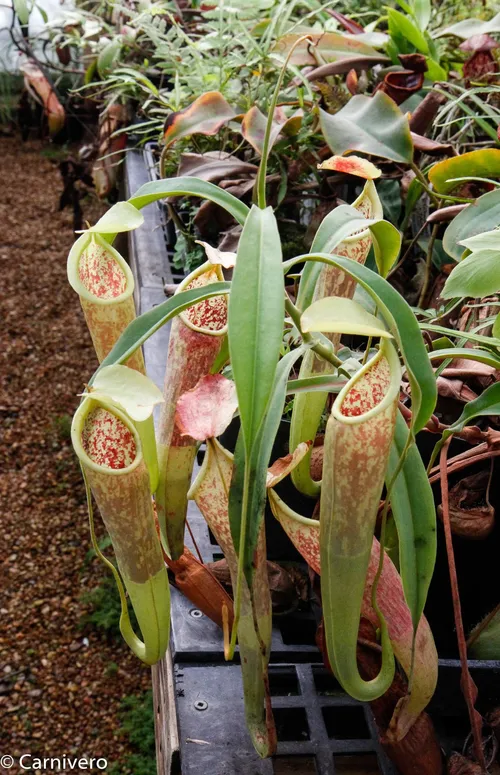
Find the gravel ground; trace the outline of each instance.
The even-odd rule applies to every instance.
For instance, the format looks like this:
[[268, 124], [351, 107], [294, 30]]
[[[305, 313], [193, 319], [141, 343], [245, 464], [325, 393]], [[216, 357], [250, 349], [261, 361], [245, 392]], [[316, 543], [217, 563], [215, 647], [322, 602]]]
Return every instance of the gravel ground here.
[[[90, 545], [84, 492], [76, 459], [69, 442], [69, 423], [84, 383], [97, 364], [77, 298], [66, 279], [66, 257], [73, 240], [71, 212], [57, 212], [61, 183], [57, 166], [41, 154], [41, 146], [33, 141], [23, 145], [16, 139], [0, 138], [2, 165], [2, 192], [0, 196], [0, 601], [0, 755], [104, 757], [111, 766], [129, 753], [128, 743], [118, 735], [120, 701], [127, 695], [142, 693], [150, 685], [150, 671], [136, 660], [121, 641], [107, 639], [94, 629], [78, 626], [88, 609], [80, 600], [82, 593], [95, 587], [103, 573], [98, 561], [85, 561]], [[103, 210], [101, 204], [86, 200], [83, 217], [94, 222]]]

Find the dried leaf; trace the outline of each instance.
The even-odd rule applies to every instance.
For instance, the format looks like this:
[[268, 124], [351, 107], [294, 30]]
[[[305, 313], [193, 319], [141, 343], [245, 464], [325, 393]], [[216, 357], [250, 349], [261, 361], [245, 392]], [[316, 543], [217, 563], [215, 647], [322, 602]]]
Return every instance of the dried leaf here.
[[292, 471], [300, 461], [304, 458], [308, 451], [310, 445], [306, 442], [301, 442], [294, 451], [294, 452], [276, 460], [268, 470], [266, 485], [267, 488], [274, 487]]
[[212, 264], [220, 265], [227, 269], [234, 268], [236, 261], [236, 252], [225, 252], [213, 247], [205, 242], [197, 240], [196, 242], [204, 247], [208, 260]]
[[[488, 489], [490, 478], [490, 471], [482, 471], [464, 478], [452, 487], [449, 492], [449, 510], [451, 527], [453, 534], [472, 539], [482, 539], [487, 537], [493, 529], [495, 520], [495, 510], [488, 500]], [[438, 506], [438, 514], [442, 519], [442, 509]]]
[[[378, 51], [365, 43], [340, 33], [331, 32], [321, 33], [311, 32], [308, 36], [308, 40], [305, 40], [295, 48], [289, 63], [296, 65], [317, 65], [317, 60], [311, 51], [315, 48], [318, 54], [323, 60], [330, 62], [350, 56], [352, 57], [361, 55], [379, 57]], [[294, 44], [303, 36], [299, 33], [291, 33], [278, 40], [274, 48], [275, 52], [284, 56], [288, 54]]]
[[181, 154], [177, 176], [189, 176], [196, 177], [209, 182], [218, 183], [222, 180], [236, 176], [250, 175], [255, 176], [258, 169], [256, 165], [245, 162], [235, 157], [228, 153], [220, 152], [208, 152], [204, 154], [188, 153]]

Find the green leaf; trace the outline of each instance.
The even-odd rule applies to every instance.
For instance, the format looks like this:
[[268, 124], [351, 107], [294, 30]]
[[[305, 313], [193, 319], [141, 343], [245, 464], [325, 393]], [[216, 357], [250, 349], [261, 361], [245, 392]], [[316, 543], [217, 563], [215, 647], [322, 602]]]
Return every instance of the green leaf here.
[[113, 75], [116, 76], [121, 76], [128, 77], [138, 85], [143, 87], [146, 92], [150, 92], [154, 95], [158, 97], [159, 91], [149, 78], [142, 73], [130, 67], [121, 67], [114, 70]]
[[237, 198], [215, 185], [199, 179], [190, 177], [181, 177], [165, 180], [159, 180], [144, 184], [128, 201], [135, 207], [139, 209], [161, 199], [171, 196], [192, 196], [207, 199], [221, 206], [233, 216], [237, 222], [243, 225], [249, 213], [249, 208]]
[[461, 38], [465, 40], [473, 36], [500, 32], [500, 12], [487, 22], [480, 19], [466, 19], [445, 28], [437, 32], [434, 37], [440, 37], [446, 35], [453, 35]]
[[[477, 348], [444, 347], [429, 353], [429, 358], [431, 362], [450, 358], [461, 358], [473, 360], [492, 366], [496, 369], [500, 370], [500, 358], [490, 351]], [[498, 333], [495, 333], [495, 323], [493, 329], [493, 335], [498, 338]], [[461, 331], [456, 334], [463, 334]]]
[[495, 293], [500, 290], [500, 250], [480, 250], [470, 255], [454, 268], [448, 278], [441, 294], [442, 298], [471, 297], [480, 298]]
[[[500, 339], [500, 312], [496, 317], [492, 328], [492, 333], [495, 338]], [[495, 368], [500, 368], [500, 362], [499, 365]]]
[[413, 0], [413, 14], [421, 31], [423, 32], [427, 29], [431, 16], [431, 4], [430, 0]]
[[89, 232], [107, 235], [129, 231], [139, 228], [144, 222], [144, 217], [135, 206], [126, 201], [122, 201], [113, 205], [97, 222], [94, 226], [75, 233], [85, 233]]
[[448, 71], [434, 60], [428, 57], [426, 61], [427, 61], [427, 70], [425, 74], [427, 79], [434, 82], [439, 81], [448, 81]]
[[329, 264], [347, 272], [361, 285], [374, 300], [397, 344], [403, 357], [411, 387], [413, 416], [412, 421], [413, 431], [416, 433], [424, 427], [434, 411], [437, 397], [436, 381], [423, 340], [419, 324], [407, 302], [387, 281], [368, 268], [350, 259], [326, 254], [314, 253], [296, 257], [284, 263], [283, 268], [286, 274], [295, 264], [305, 261], [317, 261]]
[[122, 47], [122, 41], [120, 37], [118, 37], [106, 44], [100, 53], [97, 60], [97, 70], [101, 78], [105, 78], [113, 68], [119, 57]]
[[378, 182], [377, 187], [377, 191], [383, 206], [384, 217], [396, 227], [400, 218], [402, 207], [400, 181], [395, 179], [383, 179]]
[[500, 149], [488, 148], [473, 151], [438, 162], [429, 170], [429, 179], [438, 193], [447, 193], [455, 188], [457, 184], [453, 179], [461, 177], [500, 177]]
[[348, 298], [331, 296], [313, 302], [301, 316], [301, 329], [305, 332], [326, 332], [392, 338], [392, 336], [387, 330], [383, 322], [367, 311], [358, 303]]
[[249, 456], [264, 417], [272, 388], [282, 340], [285, 296], [282, 268], [281, 245], [276, 220], [271, 208], [261, 209], [253, 206], [245, 223], [239, 243], [228, 309], [228, 336], [232, 370], [237, 392], [240, 415], [246, 451]]
[[[302, 346], [284, 355], [278, 364], [267, 412], [261, 428], [248, 461], [249, 481], [248, 529], [245, 544], [243, 548], [243, 566], [247, 581], [251, 580], [253, 569], [253, 558], [263, 516], [266, 497], [266, 481], [268, 467], [273, 447], [282, 417], [287, 390], [289, 373], [294, 364], [307, 350], [308, 346]], [[243, 434], [240, 430], [235, 451], [233, 475], [229, 497], [229, 517], [232, 537], [235, 547], [241, 546], [241, 517], [244, 498], [246, 460]]]
[[493, 250], [500, 251], [500, 229], [495, 229], [490, 231], [478, 234], [461, 241], [461, 244], [468, 250], [474, 253], [483, 250]]
[[429, 46], [423, 34], [411, 20], [411, 19], [395, 9], [389, 8], [387, 10], [389, 29], [391, 36], [396, 33], [401, 35], [407, 40], [419, 51], [424, 54], [429, 54]]
[[153, 334], [164, 324], [184, 310], [202, 300], [229, 293], [231, 286], [230, 282], [219, 282], [202, 287], [193, 289], [176, 294], [171, 298], [142, 314], [129, 324], [110, 352], [100, 365], [89, 382], [90, 386], [99, 372], [107, 366], [124, 362]]
[[443, 247], [450, 256], [459, 262], [464, 252], [461, 243], [465, 240], [475, 235], [492, 230], [500, 224], [500, 188], [483, 195], [457, 215], [447, 228], [443, 237]]
[[261, 209], [253, 205], [240, 237], [228, 309], [228, 337], [232, 371], [237, 393], [241, 425], [241, 441], [235, 456], [235, 480], [231, 512], [231, 529], [238, 556], [238, 581], [235, 593], [235, 623], [238, 624], [242, 578], [244, 573], [250, 586], [252, 578], [252, 560], [256, 545], [265, 496], [265, 483], [261, 481], [263, 466], [267, 463], [258, 452], [260, 447], [259, 439], [269, 407], [282, 343], [285, 293], [280, 238], [275, 217], [271, 208]]
[[450, 329], [442, 326], [421, 322], [419, 325], [421, 329], [446, 336], [468, 340], [491, 347], [500, 348], [500, 340], [471, 332]]
[[440, 441], [435, 445], [428, 468], [430, 470], [440, 451], [446, 440], [455, 433], [460, 433], [465, 427], [470, 422], [477, 417], [484, 416], [496, 416], [500, 414], [500, 383], [495, 383], [487, 388], [479, 397], [469, 402], [464, 409], [458, 420], [446, 429], [443, 433]]
[[155, 406], [163, 401], [163, 394], [150, 378], [136, 370], [123, 365], [116, 364], [100, 369], [93, 382], [91, 394], [93, 398], [100, 397], [111, 399], [114, 403], [118, 403], [125, 413], [136, 422], [142, 422], [148, 419], [152, 414]]
[[380, 90], [372, 97], [357, 95], [351, 98], [345, 107], [332, 116], [320, 108], [320, 125], [326, 141], [334, 154], [342, 155], [348, 151], [357, 151], [403, 163], [411, 163], [413, 158], [413, 145], [410, 133], [408, 119], [400, 110], [394, 101]]
[[20, 24], [24, 26], [29, 23], [30, 14], [30, 10], [28, 6], [27, 0], [13, 0], [14, 10], [19, 20]]
[[[408, 450], [401, 470], [391, 490], [390, 498], [392, 511], [398, 532], [400, 569], [406, 601], [411, 612], [415, 629], [423, 612], [435, 563], [436, 553], [436, 518], [433, 494], [423, 462], [416, 445], [412, 443]], [[390, 482], [396, 470], [400, 458], [407, 443], [409, 432], [402, 414], [397, 412], [396, 427], [387, 470], [386, 483]]]

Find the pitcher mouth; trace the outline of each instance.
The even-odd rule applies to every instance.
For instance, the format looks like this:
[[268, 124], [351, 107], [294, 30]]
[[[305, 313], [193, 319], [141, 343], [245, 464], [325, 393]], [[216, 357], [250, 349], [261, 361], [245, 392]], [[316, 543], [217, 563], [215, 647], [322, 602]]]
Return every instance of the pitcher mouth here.
[[143, 459], [140, 438], [135, 426], [124, 413], [111, 403], [89, 396], [82, 403], [75, 414], [71, 430], [72, 441], [76, 453], [84, 466], [98, 473], [105, 473], [110, 476], [119, 476], [130, 473], [138, 467]]
[[[227, 320], [227, 301], [226, 296], [221, 295], [204, 301], [198, 302], [191, 307], [179, 314], [179, 317], [186, 326], [193, 331], [210, 336], [222, 336], [226, 334], [228, 329]], [[211, 328], [197, 324], [190, 320], [189, 314], [190, 310], [203, 305], [208, 305], [207, 312], [211, 309], [215, 320], [222, 317], [222, 309], [217, 310], [216, 305], [219, 299], [221, 300], [225, 310], [225, 323], [219, 328]], [[217, 281], [223, 281], [224, 277], [220, 265], [214, 264], [210, 262], [206, 262], [196, 269], [181, 282], [176, 290], [176, 294], [189, 289], [192, 283], [194, 283], [203, 275], [211, 272], [214, 274]], [[211, 283], [208, 283], [203, 286], [209, 289]], [[208, 319], [211, 316], [207, 314]]]
[[[109, 306], [125, 301], [133, 295], [135, 283], [131, 269], [125, 260], [115, 248], [104, 240], [98, 233], [84, 233], [75, 242], [68, 256], [67, 271], [69, 283], [82, 299], [96, 305]], [[125, 289], [115, 295], [106, 297], [98, 295], [91, 290], [85, 282], [84, 271], [82, 273], [81, 260], [85, 252], [93, 242], [110, 256], [111, 263], [115, 263], [117, 270], [112, 283], [117, 284], [120, 274], [123, 278]]]

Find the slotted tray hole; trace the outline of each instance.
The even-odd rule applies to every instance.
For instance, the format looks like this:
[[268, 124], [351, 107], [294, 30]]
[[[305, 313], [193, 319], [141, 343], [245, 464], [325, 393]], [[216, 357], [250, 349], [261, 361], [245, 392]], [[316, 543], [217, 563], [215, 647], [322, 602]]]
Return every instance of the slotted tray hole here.
[[322, 667], [313, 666], [312, 670], [314, 682], [317, 694], [320, 696], [334, 696], [343, 695], [344, 693], [341, 686], [331, 673]]
[[300, 687], [295, 667], [273, 666], [269, 666], [269, 686], [271, 696], [296, 696], [300, 694]]
[[317, 770], [315, 757], [309, 756], [298, 755], [294, 756], [279, 756], [274, 759], [273, 768], [274, 775], [317, 775]]
[[284, 645], [315, 645], [316, 625], [315, 621], [312, 619], [301, 618], [299, 623], [294, 617], [288, 617], [275, 622], [279, 628], [283, 641]]
[[343, 706], [322, 707], [322, 711], [326, 729], [329, 738], [339, 740], [361, 740], [370, 739], [370, 733], [367, 725], [363, 708], [360, 706]]
[[377, 756], [372, 753], [367, 754], [343, 755], [337, 755], [334, 757], [335, 775], [381, 775], [381, 771], [379, 767]]
[[278, 742], [303, 741], [310, 739], [309, 728], [305, 708], [275, 708], [273, 711], [276, 727]]

